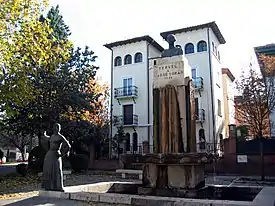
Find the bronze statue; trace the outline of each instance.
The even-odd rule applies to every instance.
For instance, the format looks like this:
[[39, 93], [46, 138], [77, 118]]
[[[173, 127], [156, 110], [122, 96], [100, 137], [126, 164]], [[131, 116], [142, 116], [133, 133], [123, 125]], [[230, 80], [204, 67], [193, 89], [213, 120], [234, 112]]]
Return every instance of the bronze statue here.
[[161, 55], [161, 57], [170, 57], [174, 56], [183, 55], [183, 51], [181, 47], [178, 45], [177, 44], [176, 48], [174, 44], [176, 40], [174, 36], [175, 35], [169, 34], [166, 38], [167, 43], [168, 41], [169, 47], [169, 48], [164, 50]]
[[53, 134], [51, 136], [47, 136], [46, 131], [44, 132], [44, 136], [42, 145], [47, 151], [44, 161], [43, 170], [42, 186], [45, 190], [60, 191], [64, 191], [63, 184], [62, 160], [62, 157], [67, 155], [69, 151], [71, 146], [64, 136], [60, 134], [61, 129], [61, 125], [57, 123], [56, 123], [53, 130]]

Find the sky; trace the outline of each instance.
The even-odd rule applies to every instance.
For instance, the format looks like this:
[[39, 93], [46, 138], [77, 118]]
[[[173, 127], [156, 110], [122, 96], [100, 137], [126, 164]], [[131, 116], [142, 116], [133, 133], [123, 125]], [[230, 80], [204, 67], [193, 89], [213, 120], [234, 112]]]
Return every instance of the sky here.
[[50, 5], [53, 6], [59, 5], [61, 13], [66, 23], [70, 28], [72, 34], [70, 38], [76, 46], [83, 47], [87, 44], [95, 53], [99, 57], [97, 63], [100, 67], [98, 74], [104, 80], [110, 82], [111, 56], [111, 51], [104, 47], [103, 44], [149, 34], [152, 37], [166, 49], [168, 44], [160, 37], [160, 33], [166, 31], [206, 23], [212, 21], [216, 22], [227, 43], [219, 47], [221, 56], [222, 66], [230, 69], [234, 76], [238, 78], [242, 71], [248, 68], [250, 62], [255, 63], [255, 56], [253, 47], [271, 43], [275, 43], [275, 32], [274, 19], [275, 1], [269, 0], [254, 1], [234, 0], [171, 0], [167, 1], [153, 0], [139, 0], [137, 1], [128, 0], [50, 0]]

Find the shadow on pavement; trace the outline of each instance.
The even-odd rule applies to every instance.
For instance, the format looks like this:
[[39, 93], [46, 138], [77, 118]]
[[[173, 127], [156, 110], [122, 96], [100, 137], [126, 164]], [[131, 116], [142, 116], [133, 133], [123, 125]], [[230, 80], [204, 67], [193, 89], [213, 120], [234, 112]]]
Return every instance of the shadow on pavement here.
[[70, 200], [59, 199], [49, 198], [36, 196], [34, 197], [24, 199], [10, 200], [0, 201], [0, 205], [3, 206], [83, 206], [88, 205], [83, 202], [81, 202]]

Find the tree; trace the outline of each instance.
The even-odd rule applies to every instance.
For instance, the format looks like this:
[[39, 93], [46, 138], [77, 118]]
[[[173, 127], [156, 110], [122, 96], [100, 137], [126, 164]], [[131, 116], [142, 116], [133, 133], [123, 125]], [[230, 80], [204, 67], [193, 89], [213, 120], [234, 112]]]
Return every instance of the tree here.
[[262, 75], [251, 69], [250, 69], [248, 75], [242, 74], [240, 80], [236, 82], [237, 89], [240, 94], [235, 100], [235, 105], [236, 119], [241, 123], [245, 123], [249, 125], [249, 129], [255, 136], [262, 137], [264, 132], [265, 133], [270, 131], [265, 131], [265, 128], [269, 128], [269, 116], [275, 106], [275, 93], [274, 82], [275, 84], [274, 78], [267, 78]]
[[88, 86], [88, 90], [86, 91], [91, 92], [92, 90], [95, 94], [99, 95], [98, 101], [96, 102], [91, 102], [91, 107], [95, 109], [94, 110], [93, 112], [87, 111], [85, 111], [84, 115], [84, 119], [90, 122], [95, 125], [100, 127], [107, 123], [109, 119], [109, 99], [110, 95], [109, 93], [110, 89], [108, 84], [104, 83], [100, 83], [100, 82], [92, 78], [89, 81]]
[[125, 139], [126, 141], [126, 136], [124, 131], [123, 126], [121, 126], [121, 125], [117, 127], [117, 131], [113, 138], [112, 139], [112, 147], [116, 153], [119, 153], [120, 146], [121, 142], [122, 144]]
[[20, 106], [24, 103], [34, 99], [34, 88], [31, 80], [41, 73], [41, 71], [46, 71], [49, 73], [54, 73], [57, 66], [67, 61], [70, 56], [72, 46], [71, 41], [59, 40], [53, 36], [53, 31], [49, 24], [48, 20], [43, 21], [38, 21], [39, 17], [46, 6], [49, 3], [45, 0], [42, 3], [37, 0], [12, 0], [8, 1], [4, 0], [0, 0], [1, 10], [6, 12], [0, 12], [0, 67], [1, 65], [0, 78], [1, 93], [0, 100], [1, 110], [6, 112], [7, 115], [13, 115], [14, 112], [12, 108], [15, 104]]
[[22, 128], [21, 122], [25, 120], [22, 119], [13, 119], [12, 121], [10, 120], [9, 119], [8, 124], [4, 121], [1, 122], [0, 127], [0, 136], [2, 143], [4, 143], [6, 145], [11, 145], [17, 148], [20, 152], [22, 156], [22, 160], [25, 161], [25, 149], [31, 142], [31, 137], [30, 139], [28, 132], [29, 134], [28, 128]]
[[56, 39], [60, 40], [69, 39], [67, 38], [71, 35], [69, 27], [65, 24], [62, 14], [61, 16], [59, 12], [59, 8], [58, 4], [55, 8], [53, 7], [50, 9], [46, 17], [42, 16], [40, 17], [40, 21], [43, 22], [47, 21], [47, 19], [50, 20], [49, 23], [50, 28], [54, 29], [53, 30], [53, 35]]
[[237, 86], [238, 92], [242, 95], [238, 96], [238, 100], [235, 105], [237, 115], [236, 116], [238, 122], [245, 123], [249, 124], [249, 128], [257, 138], [260, 138], [260, 147], [262, 170], [261, 179], [264, 180], [264, 166], [263, 143], [263, 136], [265, 128], [269, 128], [269, 115], [274, 111], [275, 105], [275, 75], [274, 71], [275, 61], [275, 57], [271, 56], [261, 55], [259, 58], [259, 62], [261, 69], [261, 75], [251, 68], [246, 76], [243, 73], [239, 81], [237, 81]]

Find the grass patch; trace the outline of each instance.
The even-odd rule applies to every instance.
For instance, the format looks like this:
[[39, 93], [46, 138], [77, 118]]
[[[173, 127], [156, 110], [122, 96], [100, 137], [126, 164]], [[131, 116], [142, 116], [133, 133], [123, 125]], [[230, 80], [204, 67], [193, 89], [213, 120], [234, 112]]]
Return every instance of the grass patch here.
[[33, 192], [33, 188], [34, 188], [40, 183], [40, 179], [37, 175], [29, 174], [28, 175], [24, 177], [16, 173], [10, 173], [12, 174], [1, 175], [0, 178], [0, 199], [4, 199], [25, 196], [24, 194], [28, 195], [28, 193]]

